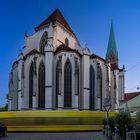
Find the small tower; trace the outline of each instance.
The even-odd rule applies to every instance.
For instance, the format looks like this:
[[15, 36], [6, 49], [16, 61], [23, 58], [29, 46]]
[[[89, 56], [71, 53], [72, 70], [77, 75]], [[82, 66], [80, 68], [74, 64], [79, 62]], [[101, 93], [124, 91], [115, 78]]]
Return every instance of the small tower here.
[[109, 38], [107, 51], [106, 56], [107, 63], [109, 61], [111, 65], [111, 69], [114, 70], [112, 69], [117, 69], [118, 67], [118, 53], [116, 45], [115, 37], [113, 27], [112, 21], [111, 23], [110, 33]]

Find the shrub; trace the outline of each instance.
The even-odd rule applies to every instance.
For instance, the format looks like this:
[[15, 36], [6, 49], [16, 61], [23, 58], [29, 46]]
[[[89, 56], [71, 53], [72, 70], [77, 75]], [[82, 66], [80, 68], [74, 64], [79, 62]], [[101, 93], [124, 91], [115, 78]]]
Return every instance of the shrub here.
[[7, 104], [4, 106], [0, 107], [0, 111], [8, 111], [8, 104]]
[[112, 133], [116, 132], [115, 131], [115, 118], [114, 117], [110, 117], [108, 120], [108, 124]]
[[139, 111], [136, 116], [135, 124], [135, 128], [137, 132], [140, 132], [140, 111]]
[[106, 118], [103, 118], [102, 123], [104, 126], [108, 124], [107, 123]]
[[127, 130], [131, 130], [133, 126], [132, 125], [132, 121], [129, 114], [124, 112], [120, 112], [120, 113], [116, 115], [115, 120], [116, 125], [119, 130], [119, 136], [123, 138], [124, 140], [126, 136], [126, 132], [125, 134], [127, 128]]

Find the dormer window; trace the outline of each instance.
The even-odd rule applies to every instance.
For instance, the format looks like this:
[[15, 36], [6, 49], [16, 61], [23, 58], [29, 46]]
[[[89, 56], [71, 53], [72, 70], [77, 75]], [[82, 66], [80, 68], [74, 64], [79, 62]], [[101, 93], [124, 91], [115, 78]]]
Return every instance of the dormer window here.
[[65, 39], [65, 45], [68, 46], [69, 46], [69, 41], [66, 37]]
[[45, 51], [45, 47], [47, 43], [48, 38], [48, 34], [49, 33], [45, 32], [44, 33], [42, 36], [40, 43], [40, 51], [43, 55]]

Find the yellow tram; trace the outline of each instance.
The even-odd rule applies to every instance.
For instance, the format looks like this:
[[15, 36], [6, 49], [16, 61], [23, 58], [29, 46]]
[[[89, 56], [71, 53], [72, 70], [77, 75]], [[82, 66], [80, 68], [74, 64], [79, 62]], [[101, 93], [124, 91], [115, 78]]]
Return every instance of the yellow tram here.
[[[100, 111], [86, 111], [66, 110], [49, 110], [51, 111], [45, 110], [29, 110], [27, 111], [14, 111], [4, 112], [0, 112], [0, 122], [1, 122], [7, 125], [8, 132], [9, 131], [98, 131], [102, 130], [102, 121], [105, 116], [106, 116], [106, 112]], [[109, 116], [113, 116], [117, 113], [115, 112], [109, 112]]]

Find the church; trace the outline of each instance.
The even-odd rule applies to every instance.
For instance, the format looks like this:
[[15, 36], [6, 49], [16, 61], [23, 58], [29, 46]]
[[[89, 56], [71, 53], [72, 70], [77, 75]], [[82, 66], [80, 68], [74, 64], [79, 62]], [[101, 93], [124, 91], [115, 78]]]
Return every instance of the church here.
[[125, 70], [124, 66], [121, 68], [119, 68], [119, 63], [118, 54], [112, 23], [111, 25], [109, 39], [105, 59], [91, 52], [89, 48], [81, 46], [79, 41], [75, 34], [59, 10], [60, 9], [56, 9], [50, 16], [37, 26], [35, 27], [35, 31], [32, 35], [28, 36], [26, 33], [24, 36], [24, 46], [18, 57], [17, 61], [14, 62], [9, 76], [9, 91], [7, 96], [8, 104], [8, 110], [61, 110], [65, 109], [76, 110], [96, 110], [100, 111], [104, 110], [104, 100], [109, 98], [110, 102], [112, 111], [115, 111], [119, 105], [121, 100], [123, 100], [125, 79], [124, 76]]

